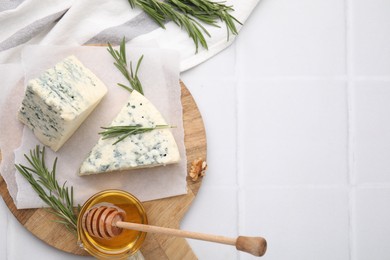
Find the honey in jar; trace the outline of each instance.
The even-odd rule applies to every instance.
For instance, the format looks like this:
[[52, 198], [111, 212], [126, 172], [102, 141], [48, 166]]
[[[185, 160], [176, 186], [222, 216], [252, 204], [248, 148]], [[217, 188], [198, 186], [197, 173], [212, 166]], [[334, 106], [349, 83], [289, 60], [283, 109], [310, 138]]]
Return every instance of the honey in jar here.
[[145, 239], [146, 233], [132, 230], [123, 230], [118, 236], [108, 239], [101, 238], [92, 236], [82, 227], [81, 220], [85, 213], [94, 206], [100, 203], [110, 203], [119, 208], [125, 211], [125, 219], [122, 221], [145, 224], [148, 223], [145, 211], [140, 201], [133, 195], [127, 192], [119, 190], [105, 190], [94, 195], [86, 201], [80, 211], [77, 226], [78, 239], [79, 245], [93, 256], [99, 259], [126, 259], [137, 252]]

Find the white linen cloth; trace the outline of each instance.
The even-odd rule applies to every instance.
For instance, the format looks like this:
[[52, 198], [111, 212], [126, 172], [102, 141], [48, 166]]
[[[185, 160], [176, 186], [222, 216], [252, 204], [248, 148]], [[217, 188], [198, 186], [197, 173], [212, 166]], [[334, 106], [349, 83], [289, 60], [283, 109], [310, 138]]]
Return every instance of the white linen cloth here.
[[[208, 51], [200, 47], [197, 55], [192, 39], [188, 37], [187, 33], [171, 22], [166, 25], [166, 29], [161, 28], [138, 8], [132, 9], [127, 0], [82, 0], [78, 1], [64, 0], [26, 0], [8, 1], [0, 0], [0, 64], [19, 62], [21, 50], [27, 45], [32, 44], [50, 45], [48, 44], [64, 45], [105, 44], [109, 42], [117, 45], [123, 37], [132, 42], [146, 44], [151, 41], [156, 41], [159, 47], [177, 50], [180, 54], [180, 70], [183, 71], [193, 67], [210, 58], [231, 44], [235, 37], [231, 34], [227, 42], [227, 31], [224, 23], [219, 22], [220, 28], [212, 26], [204, 25], [211, 35], [209, 39], [206, 35], [208, 46]], [[234, 7], [233, 14], [243, 25], [259, 0], [230, 0], [225, 3]], [[242, 27], [237, 23], [238, 30]]]

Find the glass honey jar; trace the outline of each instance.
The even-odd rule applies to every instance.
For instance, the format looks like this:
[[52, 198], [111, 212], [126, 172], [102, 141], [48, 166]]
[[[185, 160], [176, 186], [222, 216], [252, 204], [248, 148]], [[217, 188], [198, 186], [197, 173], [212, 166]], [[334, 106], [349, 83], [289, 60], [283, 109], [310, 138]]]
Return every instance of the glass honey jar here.
[[126, 214], [124, 221], [129, 222], [145, 224], [148, 224], [146, 213], [140, 201], [134, 196], [127, 192], [119, 190], [104, 190], [94, 195], [85, 202], [80, 211], [77, 224], [78, 242], [81, 247], [93, 256], [99, 259], [107, 260], [110, 259], [126, 259], [138, 251], [146, 237], [146, 233], [132, 230], [123, 230], [121, 234], [115, 237], [108, 239], [104, 239], [91, 236], [82, 226], [82, 218], [86, 212], [95, 205], [101, 203], [110, 203], [124, 210]]

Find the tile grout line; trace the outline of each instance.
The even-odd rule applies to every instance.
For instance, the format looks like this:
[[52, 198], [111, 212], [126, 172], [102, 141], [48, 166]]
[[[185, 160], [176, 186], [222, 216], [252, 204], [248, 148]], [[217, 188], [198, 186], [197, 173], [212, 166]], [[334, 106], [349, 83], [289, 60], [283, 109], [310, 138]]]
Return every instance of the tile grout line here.
[[[350, 75], [328, 76], [315, 76], [317, 75], [311, 76], [313, 75], [307, 76], [286, 76], [280, 75], [282, 76], [256, 76], [255, 78], [256, 80], [273, 81], [317, 81], [321, 80], [324, 81], [328, 80], [339, 81], [373, 81], [371, 80], [380, 81], [390, 81], [390, 76], [372, 76], [358, 75], [354, 76]], [[348, 71], [348, 66], [349, 65], [345, 64], [345, 70]], [[345, 48], [346, 53], [347, 51], [348, 47], [346, 45]], [[349, 54], [346, 54], [346, 59]]]
[[[240, 215], [245, 212], [245, 208], [242, 202], [244, 201], [243, 194], [241, 186], [242, 186], [241, 173], [242, 173], [241, 164], [241, 158], [238, 151], [240, 150], [240, 126], [239, 128], [240, 122], [240, 111], [239, 107], [240, 103], [240, 85], [239, 80], [241, 75], [241, 71], [238, 66], [239, 62], [238, 47], [237, 48], [238, 42], [237, 39], [234, 46], [234, 50], [235, 73], [234, 77], [235, 83], [234, 81], [235, 89], [235, 120], [236, 122], [235, 126], [236, 144], [235, 143], [236, 148], [235, 152], [236, 164], [236, 184], [237, 206], [237, 232], [239, 236], [243, 226], [242, 222], [245, 218]], [[237, 252], [237, 259], [241, 259], [240, 253]]]
[[349, 239], [349, 258], [352, 260], [356, 259], [355, 240], [355, 222], [354, 218], [355, 204], [355, 196], [354, 187], [356, 183], [354, 153], [355, 149], [354, 140], [355, 135], [353, 125], [354, 118], [353, 101], [353, 65], [352, 61], [353, 57], [352, 34], [352, 0], [345, 0], [345, 48], [346, 87], [347, 99], [347, 141], [348, 179], [349, 187], [348, 191], [349, 203], [348, 214], [349, 220], [348, 218], [349, 227], [348, 225]]

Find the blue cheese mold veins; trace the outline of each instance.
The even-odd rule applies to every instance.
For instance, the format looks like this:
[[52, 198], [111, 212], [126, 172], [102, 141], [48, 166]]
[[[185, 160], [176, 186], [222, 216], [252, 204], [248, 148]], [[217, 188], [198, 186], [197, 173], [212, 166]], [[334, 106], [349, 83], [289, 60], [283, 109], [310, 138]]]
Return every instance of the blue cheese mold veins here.
[[45, 71], [36, 78], [30, 80], [26, 87], [25, 95], [18, 113], [19, 120], [30, 128], [38, 139], [53, 150], [56, 151], [66, 142], [93, 110], [107, 92], [107, 88], [101, 80], [87, 68], [74, 56], [69, 56], [51, 68]]
[[[98, 174], [100, 173], [150, 167], [175, 163], [180, 162], [180, 154], [176, 142], [170, 129], [156, 129], [152, 131], [128, 136], [123, 140], [115, 144], [116, 138], [100, 139], [80, 167], [80, 175]], [[128, 101], [121, 110], [115, 119], [112, 121], [111, 126], [138, 125], [145, 127], [153, 127], [157, 125], [165, 125], [166, 122], [160, 113], [148, 99], [136, 91], [133, 90]]]

